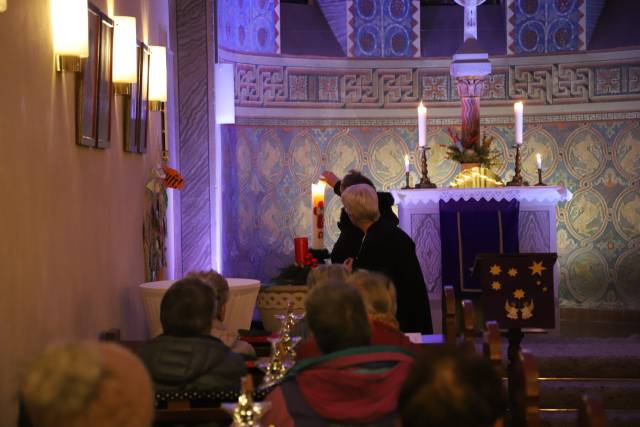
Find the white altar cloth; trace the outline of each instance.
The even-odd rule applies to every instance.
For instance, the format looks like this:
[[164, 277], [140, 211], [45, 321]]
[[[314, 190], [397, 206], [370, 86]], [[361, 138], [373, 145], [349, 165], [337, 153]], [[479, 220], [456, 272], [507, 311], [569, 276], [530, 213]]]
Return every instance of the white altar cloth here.
[[[231, 330], [246, 329], [250, 328], [252, 318], [255, 304], [260, 287], [260, 282], [257, 280], [241, 278], [227, 278], [230, 290], [229, 295], [224, 322], [223, 322], [226, 327]], [[162, 328], [160, 320], [160, 306], [162, 298], [167, 289], [176, 281], [173, 280], [167, 280], [144, 283], [139, 285], [140, 293], [149, 331], [152, 338], [162, 333]]]
[[[442, 333], [442, 262], [441, 254], [439, 201], [497, 200], [518, 200], [520, 204], [518, 231], [520, 252], [557, 252], [556, 231], [556, 207], [559, 202], [570, 201], [572, 192], [562, 186], [532, 186], [528, 187], [465, 188], [458, 189], [452, 188], [391, 190], [398, 208], [400, 227], [412, 238], [416, 245], [416, 251], [422, 270], [429, 296], [434, 329], [434, 333]], [[558, 265], [556, 264], [554, 275], [554, 289], [557, 308], [558, 293]]]

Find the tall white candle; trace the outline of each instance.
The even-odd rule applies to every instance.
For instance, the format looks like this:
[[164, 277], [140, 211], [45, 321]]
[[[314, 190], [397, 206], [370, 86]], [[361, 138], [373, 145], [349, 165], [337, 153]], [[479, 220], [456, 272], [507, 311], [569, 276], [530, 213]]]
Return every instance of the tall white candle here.
[[523, 103], [521, 102], [514, 103], [514, 107], [515, 137], [515, 141], [518, 145], [523, 143]]
[[536, 154], [537, 169], [542, 169], [542, 161], [541, 154], [539, 153]]
[[427, 121], [427, 109], [421, 101], [417, 109], [418, 113], [418, 120], [419, 142], [419, 147], [426, 147]]
[[405, 153], [404, 158], [405, 172], [409, 172], [410, 171], [410, 167], [409, 156], [410, 155], [406, 154]]
[[312, 225], [311, 248], [320, 250], [325, 248], [324, 243], [324, 196], [326, 184], [322, 181], [317, 182], [319, 183], [312, 184]]

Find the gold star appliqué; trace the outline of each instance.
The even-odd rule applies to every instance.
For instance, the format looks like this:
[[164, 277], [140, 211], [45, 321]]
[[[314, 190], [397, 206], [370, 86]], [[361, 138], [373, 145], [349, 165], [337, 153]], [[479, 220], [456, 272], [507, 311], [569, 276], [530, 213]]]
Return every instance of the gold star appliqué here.
[[525, 296], [525, 292], [521, 289], [517, 289], [517, 290], [513, 292], [513, 296], [517, 299], [523, 299]]
[[502, 271], [500, 266], [496, 264], [495, 264], [490, 267], [490, 274], [494, 275], [495, 276], [499, 275]]
[[518, 272], [519, 271], [515, 268], [510, 268], [508, 271], [508, 275], [512, 277], [513, 277], [517, 276]]
[[502, 287], [500, 282], [498, 281], [493, 281], [491, 285], [492, 289], [496, 291], [499, 291], [501, 288]]
[[547, 268], [543, 266], [543, 262], [542, 261], [536, 262], [534, 261], [531, 266], [527, 267], [531, 270], [531, 275], [537, 275], [535, 274], [542, 276], [542, 272]]

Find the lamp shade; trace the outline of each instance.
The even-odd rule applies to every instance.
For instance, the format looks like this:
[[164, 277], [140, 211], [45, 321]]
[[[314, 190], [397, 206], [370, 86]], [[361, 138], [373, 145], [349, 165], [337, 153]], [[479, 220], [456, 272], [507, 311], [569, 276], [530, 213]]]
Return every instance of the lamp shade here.
[[120, 16], [114, 16], [114, 23], [113, 46], [113, 81], [116, 83], [137, 83], [137, 55], [136, 20], [134, 17]]
[[218, 124], [235, 124], [235, 96], [234, 73], [234, 65], [226, 63], [215, 64], [215, 108], [216, 120]]
[[167, 102], [167, 77], [166, 54], [166, 48], [163, 46], [149, 46], [150, 50], [149, 88], [149, 101]]
[[53, 36], [53, 49], [55, 54], [63, 56], [72, 56], [84, 58], [88, 57], [88, 7], [87, 0], [51, 0], [51, 16]]
[[0, 12], [2, 12], [6, 11], [7, 7], [7, 0], [0, 0]]

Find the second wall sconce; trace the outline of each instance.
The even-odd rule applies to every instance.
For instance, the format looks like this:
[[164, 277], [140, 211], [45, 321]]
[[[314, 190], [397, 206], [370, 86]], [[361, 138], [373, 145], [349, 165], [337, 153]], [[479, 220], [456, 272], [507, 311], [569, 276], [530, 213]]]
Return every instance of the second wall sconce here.
[[82, 72], [82, 58], [88, 58], [88, 5], [87, 0], [51, 0], [51, 17], [53, 41], [53, 50], [56, 57], [56, 67], [57, 71], [63, 71]]
[[161, 114], [162, 138], [162, 158], [164, 161], [168, 160], [168, 149], [166, 137], [166, 128], [165, 105], [167, 98], [167, 75], [166, 48], [163, 46], [149, 46], [150, 52], [149, 87], [149, 107], [150, 111], [159, 111]]
[[131, 84], [137, 82], [138, 72], [136, 26], [136, 20], [134, 17], [122, 16], [114, 16], [114, 23], [113, 48], [113, 68], [112, 68], [115, 93], [119, 95], [130, 95], [131, 88]]

